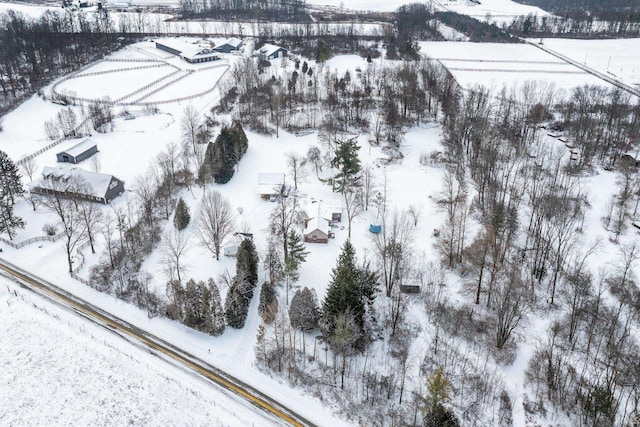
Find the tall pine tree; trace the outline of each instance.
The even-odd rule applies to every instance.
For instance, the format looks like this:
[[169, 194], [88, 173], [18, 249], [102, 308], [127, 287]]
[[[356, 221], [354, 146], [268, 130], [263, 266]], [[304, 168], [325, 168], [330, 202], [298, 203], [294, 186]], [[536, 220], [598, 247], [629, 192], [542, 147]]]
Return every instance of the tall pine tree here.
[[174, 217], [174, 225], [177, 230], [181, 230], [185, 229], [188, 225], [191, 219], [189, 210], [186, 204], [182, 198], [180, 198], [177, 204], [176, 211]]
[[256, 286], [258, 278], [258, 257], [255, 245], [252, 240], [253, 239], [245, 238], [241, 243], [236, 253], [236, 275], [240, 276], [242, 280], [246, 280], [254, 287]]
[[302, 236], [294, 230], [291, 230], [286, 237], [287, 251], [287, 256], [284, 265], [284, 272], [286, 280], [286, 301], [288, 306], [289, 300], [289, 293], [291, 285], [297, 281], [299, 277], [298, 271], [300, 264], [304, 262], [309, 252], [306, 251], [306, 247], [302, 240]]
[[14, 215], [13, 208], [18, 197], [22, 196], [24, 192], [16, 164], [9, 158], [5, 152], [0, 151], [0, 232], [6, 232], [11, 240], [15, 235], [16, 228], [24, 228], [25, 223], [21, 217]]
[[223, 333], [226, 325], [224, 312], [218, 287], [217, 286], [213, 279], [210, 278], [206, 286], [207, 290], [206, 294], [207, 296], [206, 301], [208, 310], [208, 315], [206, 319], [204, 331], [214, 336], [218, 336]]
[[358, 267], [355, 250], [348, 239], [344, 245], [336, 267], [332, 270], [332, 279], [322, 307], [322, 334], [326, 340], [330, 340], [334, 334], [338, 317], [346, 313], [350, 315], [359, 327], [362, 339], [367, 336], [365, 329], [365, 316], [368, 305], [372, 303], [377, 290], [377, 277], [367, 269]]
[[356, 138], [351, 138], [343, 141], [338, 141], [336, 149], [334, 153], [334, 157], [331, 162], [332, 167], [338, 168], [338, 172], [333, 179], [334, 190], [343, 193], [348, 188], [359, 185], [359, 176], [361, 168], [361, 164], [358, 154], [360, 148], [357, 144]]

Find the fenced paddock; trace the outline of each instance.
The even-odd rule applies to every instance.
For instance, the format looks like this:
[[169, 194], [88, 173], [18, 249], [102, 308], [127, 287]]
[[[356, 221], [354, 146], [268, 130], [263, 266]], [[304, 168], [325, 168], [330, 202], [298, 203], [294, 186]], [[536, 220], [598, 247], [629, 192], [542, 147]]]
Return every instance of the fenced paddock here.
[[602, 85], [606, 83], [583, 70], [529, 44], [468, 43], [446, 42], [420, 42], [420, 51], [427, 59], [437, 61], [443, 64], [463, 87], [469, 87], [479, 84], [498, 90], [504, 85], [510, 86], [522, 84], [526, 81], [537, 81], [547, 84], [552, 82], [557, 88], [569, 91], [576, 87], [586, 84]]
[[148, 52], [155, 49], [149, 45], [127, 50], [125, 57], [118, 53], [62, 78], [53, 85], [51, 90], [54, 96], [63, 96], [67, 99], [81, 103], [102, 102], [107, 96], [114, 105], [142, 106], [150, 104], [163, 104], [188, 100], [211, 93], [216, 87], [219, 81], [229, 68], [229, 63], [225, 60], [220, 60], [204, 65], [186, 63], [177, 57], [150, 59]]

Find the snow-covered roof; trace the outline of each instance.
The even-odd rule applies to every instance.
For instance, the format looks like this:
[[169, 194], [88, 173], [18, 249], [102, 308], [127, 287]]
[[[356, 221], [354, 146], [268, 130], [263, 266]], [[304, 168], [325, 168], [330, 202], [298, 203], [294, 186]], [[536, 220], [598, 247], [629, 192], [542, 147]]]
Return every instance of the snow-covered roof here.
[[204, 58], [213, 57], [217, 57], [218, 53], [211, 48], [208, 48], [199, 46], [195, 46], [188, 50], [183, 51], [180, 56], [184, 58], [193, 59], [197, 57]]
[[260, 54], [262, 54], [268, 57], [275, 53], [279, 50], [285, 50], [283, 47], [271, 44], [264, 44], [259, 50]]
[[[43, 180], [50, 179], [61, 180], [65, 182], [72, 178], [78, 178], [80, 182], [88, 184], [88, 194], [100, 197], [104, 197], [114, 176], [111, 175], [88, 171], [77, 167], [72, 167], [70, 168], [61, 166], [59, 167], [45, 167], [42, 172]], [[42, 181], [33, 183], [36, 186], [41, 186], [46, 187], [47, 183]]]
[[184, 52], [192, 50], [196, 45], [187, 42], [183, 40], [172, 38], [163, 38], [155, 40], [157, 43], [180, 52]]
[[323, 199], [318, 202], [318, 210], [321, 216], [325, 218], [330, 219], [333, 213], [342, 213], [342, 199]]
[[62, 153], [66, 153], [70, 155], [75, 157], [85, 152], [89, 149], [97, 145], [95, 142], [88, 138], [73, 146], [68, 149], [61, 152]]
[[316, 217], [308, 219], [307, 224], [303, 232], [304, 236], [316, 230], [320, 230], [328, 236], [330, 229], [330, 224], [328, 220], [317, 215]]
[[166, 38], [164, 39], [157, 39], [156, 43], [163, 45], [179, 52], [181, 57], [192, 59], [198, 56], [202, 57], [217, 56], [216, 52], [210, 47], [192, 43], [183, 40], [170, 38]]
[[284, 185], [285, 181], [285, 173], [258, 173], [258, 185]]
[[235, 37], [232, 37], [226, 40], [222, 43], [219, 45], [221, 46], [226, 44], [231, 46], [235, 49], [239, 49], [243, 41]]
[[342, 214], [343, 207], [342, 206], [342, 199], [325, 199], [317, 201], [313, 200], [311, 201], [307, 201], [306, 205], [304, 206], [304, 210], [308, 218], [313, 218], [318, 217], [323, 218], [330, 222], [334, 221], [333, 220], [333, 214], [336, 213]]
[[257, 194], [264, 195], [280, 194], [281, 189], [285, 182], [285, 173], [258, 173], [258, 179]]

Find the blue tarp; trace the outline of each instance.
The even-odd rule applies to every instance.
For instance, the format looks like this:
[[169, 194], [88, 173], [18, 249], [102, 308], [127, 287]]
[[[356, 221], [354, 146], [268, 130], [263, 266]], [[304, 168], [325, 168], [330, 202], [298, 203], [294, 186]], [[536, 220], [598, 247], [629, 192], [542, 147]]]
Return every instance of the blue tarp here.
[[381, 232], [383, 226], [379, 225], [370, 224], [369, 229], [369, 231], [376, 234]]

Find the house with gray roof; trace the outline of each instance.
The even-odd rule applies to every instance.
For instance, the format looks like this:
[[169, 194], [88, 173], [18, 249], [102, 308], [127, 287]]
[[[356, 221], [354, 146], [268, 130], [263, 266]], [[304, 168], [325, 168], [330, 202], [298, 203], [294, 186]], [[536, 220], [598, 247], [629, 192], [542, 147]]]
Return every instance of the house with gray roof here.
[[239, 51], [243, 44], [242, 40], [235, 37], [231, 37], [219, 45], [214, 48], [215, 51], [223, 53], [229, 53], [233, 51]]
[[288, 55], [288, 50], [280, 46], [275, 45], [271, 44], [265, 44], [258, 50], [259, 58], [266, 60], [271, 60], [284, 57]]
[[71, 198], [77, 198], [94, 202], [107, 204], [124, 192], [124, 182], [111, 175], [89, 171], [76, 167], [44, 167], [42, 174], [42, 178], [36, 181], [31, 184], [31, 192], [47, 196], [59, 196]]

